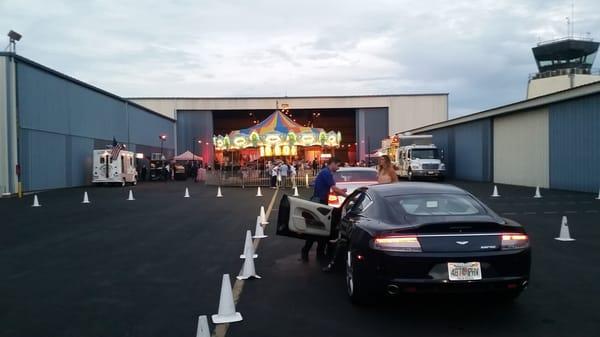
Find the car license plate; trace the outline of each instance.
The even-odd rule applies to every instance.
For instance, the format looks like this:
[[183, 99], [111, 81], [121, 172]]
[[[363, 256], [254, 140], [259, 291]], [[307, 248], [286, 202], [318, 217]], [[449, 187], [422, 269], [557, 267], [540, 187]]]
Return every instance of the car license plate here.
[[454, 281], [480, 280], [482, 279], [481, 272], [481, 267], [479, 262], [458, 263], [450, 262], [448, 264], [448, 270], [449, 280]]
[[434, 175], [434, 171], [428, 171], [429, 176], [430, 175]]

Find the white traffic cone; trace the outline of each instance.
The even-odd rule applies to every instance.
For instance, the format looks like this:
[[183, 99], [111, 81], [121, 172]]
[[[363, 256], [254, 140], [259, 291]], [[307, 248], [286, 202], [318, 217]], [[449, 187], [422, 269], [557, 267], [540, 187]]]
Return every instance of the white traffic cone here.
[[240, 255], [241, 260], [246, 258], [246, 254], [250, 254], [253, 258], [257, 258], [259, 256], [258, 255], [254, 253], [254, 249], [251, 232], [250, 230], [247, 230], [246, 235], [243, 253], [243, 254]]
[[82, 203], [86, 204], [90, 203], [88, 196], [88, 195], [87, 191], [84, 191], [84, 195]]
[[129, 190], [129, 195], [127, 201], [133, 201], [136, 199], [133, 197], [133, 193], [132, 190]]
[[563, 215], [562, 219], [559, 237], [555, 238], [555, 240], [562, 241], [575, 241], [575, 239], [570, 237], [570, 230], [569, 232], [567, 217]]
[[498, 189], [496, 185], [494, 185], [493, 194], [492, 193], [491, 197], [500, 197], [499, 192], [498, 194]]
[[539, 185], [538, 187], [537, 185], [535, 193], [534, 198], [542, 198], [542, 194], [541, 196]]
[[263, 196], [261, 191], [261, 187], [260, 186], [257, 188], [257, 192], [256, 197], [261, 197]]
[[190, 196], [188, 188], [186, 187], [185, 191], [184, 198], [190, 198]]
[[305, 180], [306, 188], [309, 188], [309, 179], [308, 174], [309, 173], [305, 174]]
[[244, 259], [244, 262], [240, 275], [236, 276], [238, 280], [245, 280], [250, 278], [254, 278], [258, 279], [262, 278], [260, 276], [256, 274], [254, 262], [254, 259], [249, 256]]
[[34, 199], [32, 207], [39, 207], [43, 206], [39, 203], [38, 198], [36, 193], [34, 196]]
[[255, 234], [253, 237], [253, 238], [258, 239], [267, 238], [268, 236], [264, 234], [264, 230], [261, 224], [260, 217], [259, 215], [257, 218], [255, 229]]
[[219, 198], [222, 198], [223, 196], [221, 191], [221, 187], [219, 185], [217, 192], [217, 196], [215, 197]]
[[212, 321], [216, 324], [237, 322], [243, 319], [241, 314], [235, 310], [235, 305], [233, 297], [231, 283], [229, 274], [224, 274], [222, 280], [222, 284], [219, 304], [218, 313], [212, 316]]
[[210, 337], [210, 332], [208, 324], [207, 317], [204, 315], [200, 316], [199, 315], [198, 321], [197, 332], [196, 337]]
[[265, 213], [264, 207], [262, 206], [261, 205], [260, 212], [260, 223], [263, 225], [265, 225], [269, 223], [267, 220]]
[[294, 186], [294, 192], [293, 196], [295, 197], [299, 197], [298, 189], [297, 186]]

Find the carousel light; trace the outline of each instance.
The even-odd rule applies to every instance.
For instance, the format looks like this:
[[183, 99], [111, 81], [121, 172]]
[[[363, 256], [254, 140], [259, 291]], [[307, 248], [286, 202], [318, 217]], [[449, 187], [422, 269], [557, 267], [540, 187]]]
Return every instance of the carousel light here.
[[291, 155], [296, 156], [297, 154], [297, 146], [292, 146], [291, 149]]
[[288, 145], [284, 145], [283, 148], [283, 155], [285, 156], [289, 156], [290, 154], [290, 147]]
[[265, 146], [265, 156], [269, 157], [272, 156], [272, 150], [270, 145], [266, 145], [268, 146]]
[[265, 148], [264, 146], [260, 146], [259, 151], [261, 157], [264, 157], [265, 155]]
[[274, 150], [275, 156], [280, 156], [281, 154], [281, 146], [277, 144], [277, 145], [274, 146]]

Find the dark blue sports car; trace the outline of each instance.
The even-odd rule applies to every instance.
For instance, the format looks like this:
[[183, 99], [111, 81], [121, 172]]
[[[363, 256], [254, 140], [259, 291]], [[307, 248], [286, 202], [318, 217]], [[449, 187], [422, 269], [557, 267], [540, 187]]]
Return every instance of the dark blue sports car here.
[[392, 184], [374, 185], [357, 189], [338, 208], [284, 195], [280, 204], [276, 234], [304, 239], [309, 237], [334, 239], [340, 237], [339, 244], [344, 244], [347, 292], [353, 302], [361, 302], [378, 293], [391, 294], [429, 292], [494, 292], [505, 298], [516, 298], [527, 285], [529, 280], [531, 251], [528, 236], [523, 227], [514, 221], [500, 217], [479, 200], [469, 193], [452, 185], [417, 182], [401, 182]]

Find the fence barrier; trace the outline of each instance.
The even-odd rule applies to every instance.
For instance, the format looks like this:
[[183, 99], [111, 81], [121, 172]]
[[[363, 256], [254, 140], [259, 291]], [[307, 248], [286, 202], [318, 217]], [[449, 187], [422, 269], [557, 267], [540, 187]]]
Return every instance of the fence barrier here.
[[[244, 170], [230, 171], [213, 170], [206, 173], [206, 185], [223, 186], [252, 187], [262, 186], [260, 187], [270, 187], [272, 183], [272, 178], [270, 174], [263, 170]], [[290, 188], [294, 186], [301, 187], [307, 187], [307, 182], [306, 176], [308, 173], [308, 184], [309, 186], [313, 184], [315, 177], [312, 170], [301, 170], [297, 175], [277, 178], [275, 178], [275, 183], [277, 187]]]

